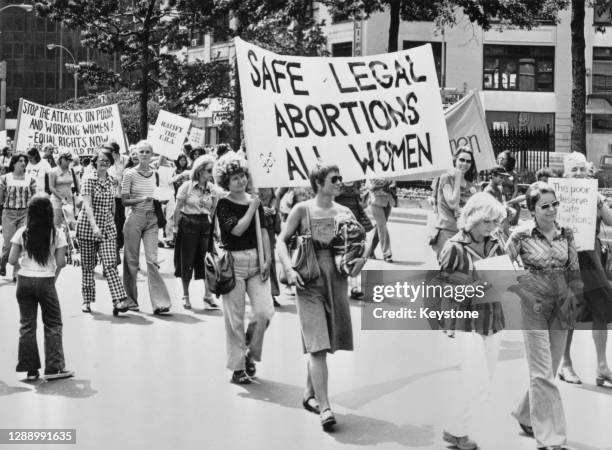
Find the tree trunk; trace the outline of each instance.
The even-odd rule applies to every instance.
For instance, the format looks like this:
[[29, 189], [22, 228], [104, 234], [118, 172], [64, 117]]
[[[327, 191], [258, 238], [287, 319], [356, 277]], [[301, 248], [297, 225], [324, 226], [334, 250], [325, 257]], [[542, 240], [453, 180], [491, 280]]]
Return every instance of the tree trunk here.
[[572, 90], [571, 117], [572, 122], [571, 139], [571, 150], [580, 152], [586, 155], [586, 76], [585, 53], [584, 23], [585, 15], [585, 0], [572, 0], [571, 39], [572, 75], [573, 79]]
[[234, 63], [234, 107], [233, 126], [232, 147], [237, 151], [240, 147], [241, 141], [241, 119], [242, 107], [240, 91], [240, 86], [238, 72], [238, 67], [237, 58], [235, 58]]
[[394, 52], [398, 50], [398, 42], [400, 19], [400, 0], [390, 0], [390, 23], [388, 41], [388, 52]]
[[149, 87], [149, 58], [147, 53], [143, 58], [142, 73], [142, 83], [140, 97], [140, 135], [141, 139], [146, 139], [148, 132], [148, 109]]

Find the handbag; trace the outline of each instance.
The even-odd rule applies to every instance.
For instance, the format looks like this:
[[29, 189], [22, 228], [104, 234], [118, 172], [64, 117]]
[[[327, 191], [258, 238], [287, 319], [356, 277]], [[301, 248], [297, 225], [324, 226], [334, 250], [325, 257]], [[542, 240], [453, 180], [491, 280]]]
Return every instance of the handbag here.
[[227, 294], [234, 289], [235, 285], [234, 263], [231, 251], [225, 249], [220, 256], [213, 244], [214, 240], [215, 222], [217, 218], [216, 211], [214, 211], [208, 241], [208, 247], [204, 262], [205, 278], [205, 283], [208, 289], [213, 293], [219, 295]]
[[[307, 225], [308, 223], [306, 232], [297, 236], [297, 247], [292, 258], [292, 268], [297, 272], [304, 283], [308, 283], [317, 279], [320, 275], [320, 270], [317, 259], [311, 232], [309, 208], [306, 206]], [[286, 284], [287, 280], [286, 273], [283, 271], [280, 276], [280, 281]]]

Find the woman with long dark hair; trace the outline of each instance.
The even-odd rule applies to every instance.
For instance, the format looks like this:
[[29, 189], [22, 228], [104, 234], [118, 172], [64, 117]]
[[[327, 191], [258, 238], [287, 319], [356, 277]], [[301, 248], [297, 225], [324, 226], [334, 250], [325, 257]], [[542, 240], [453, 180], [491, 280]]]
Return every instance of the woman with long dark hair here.
[[81, 255], [83, 311], [87, 313], [91, 312], [91, 303], [95, 301], [95, 291], [94, 270], [98, 257], [102, 264], [110, 290], [113, 303], [113, 314], [127, 311], [129, 305], [126, 292], [120, 279], [116, 267], [116, 231], [114, 219], [115, 207], [114, 196], [117, 189], [117, 181], [107, 173], [109, 168], [114, 162], [110, 149], [102, 148], [94, 157], [92, 161], [95, 172], [83, 181], [82, 197], [84, 206], [78, 218], [76, 231], [79, 242]]
[[66, 264], [65, 256], [67, 243], [64, 234], [55, 228], [52, 204], [47, 196], [34, 196], [29, 205], [27, 215], [27, 226], [22, 227], [13, 235], [9, 262], [14, 265], [19, 264], [21, 268], [18, 277], [16, 295], [20, 311], [20, 336], [19, 340], [17, 372], [27, 372], [27, 380], [33, 381], [38, 378], [41, 365], [36, 336], [38, 305], [40, 304], [44, 327], [45, 347], [45, 378], [49, 380], [71, 377], [75, 373], [65, 369], [65, 365], [62, 340], [62, 322], [60, 306], [55, 286], [55, 281], [61, 270]]
[[28, 162], [27, 156], [23, 154], [15, 154], [11, 159], [8, 169], [8, 173], [0, 177], [0, 203], [3, 207], [2, 216], [2, 232], [3, 238], [2, 255], [0, 261], [0, 276], [6, 276], [6, 265], [9, 257], [9, 253], [11, 246], [11, 240], [17, 229], [25, 225], [28, 203], [30, 199], [36, 192], [36, 183], [35, 178], [24, 173]]
[[458, 231], [457, 220], [463, 207], [471, 196], [479, 190], [475, 183], [477, 172], [472, 151], [466, 147], [459, 147], [455, 153], [453, 160], [454, 167], [440, 177], [434, 184], [433, 194], [435, 202], [434, 211], [437, 215], [436, 234], [430, 242], [438, 257], [447, 240], [455, 235]]
[[180, 187], [185, 181], [189, 179], [189, 160], [185, 154], [180, 154], [174, 162], [175, 168], [172, 174], [171, 181], [173, 185], [174, 189], [174, 194], [176, 198], [176, 196]]

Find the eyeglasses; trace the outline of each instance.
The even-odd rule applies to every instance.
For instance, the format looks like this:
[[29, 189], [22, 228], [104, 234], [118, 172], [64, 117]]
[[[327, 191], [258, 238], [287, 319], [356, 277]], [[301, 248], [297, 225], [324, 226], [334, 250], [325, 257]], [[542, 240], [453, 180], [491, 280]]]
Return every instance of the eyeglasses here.
[[110, 165], [110, 161], [109, 160], [99, 159], [97, 160], [98, 164], [106, 165]]
[[459, 158], [458, 157], [458, 161], [464, 163], [470, 163], [471, 165], [472, 161], [471, 159]]
[[553, 201], [553, 202], [540, 205], [539, 207], [543, 210], [548, 210], [550, 207], [557, 208], [559, 207], [560, 203], [559, 201]]
[[338, 175], [335, 175], [330, 178], [331, 183], [334, 184], [338, 183], [338, 182], [342, 183], [343, 179], [342, 176]]

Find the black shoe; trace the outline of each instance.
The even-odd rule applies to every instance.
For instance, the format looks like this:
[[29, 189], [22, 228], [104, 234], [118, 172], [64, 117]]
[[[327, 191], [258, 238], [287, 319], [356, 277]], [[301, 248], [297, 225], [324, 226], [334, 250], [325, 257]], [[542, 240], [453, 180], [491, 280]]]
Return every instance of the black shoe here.
[[169, 313], [170, 309], [171, 308], [165, 307], [160, 307], [162, 308], [157, 308], [153, 311], [154, 315], [161, 315], [167, 313]]
[[245, 370], [246, 374], [250, 377], [253, 377], [256, 373], [256, 366], [252, 359], [248, 356], [245, 356]]
[[277, 298], [273, 297], [273, 306], [276, 308], [278, 308], [282, 306], [276, 299]]
[[352, 288], [351, 291], [350, 298], [356, 300], [362, 300], [364, 297], [364, 293], [358, 288]]
[[216, 309], [220, 309], [216, 302], [214, 301], [212, 297], [204, 297], [203, 300], [205, 304], [205, 306], [208, 306], [208, 308], [216, 310]]
[[32, 371], [28, 371], [27, 374], [26, 380], [29, 381], [34, 381], [38, 379], [40, 375], [38, 370], [30, 370]]
[[239, 371], [234, 371], [231, 379], [230, 382], [234, 384], [246, 385], [251, 383], [251, 379], [250, 378], [244, 370], [237, 370]]

